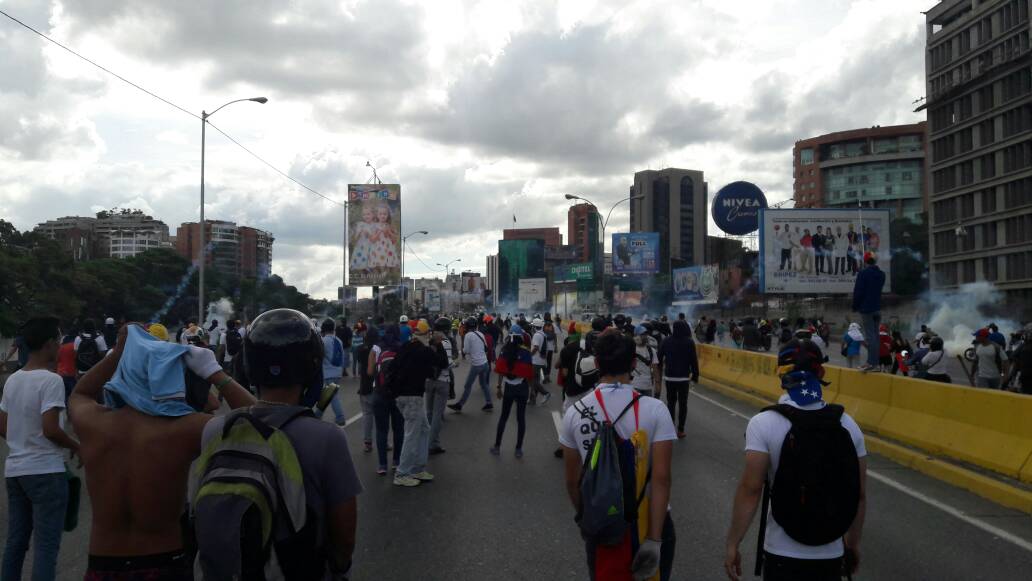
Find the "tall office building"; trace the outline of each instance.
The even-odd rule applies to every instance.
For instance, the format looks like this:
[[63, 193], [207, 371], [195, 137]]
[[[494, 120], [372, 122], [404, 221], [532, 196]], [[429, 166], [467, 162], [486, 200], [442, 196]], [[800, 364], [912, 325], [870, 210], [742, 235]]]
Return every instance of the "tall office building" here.
[[577, 261], [582, 263], [593, 262], [600, 256], [604, 242], [601, 238], [601, 217], [597, 209], [594, 205], [586, 203], [579, 203], [570, 207], [568, 211], [568, 234], [570, 245], [576, 248]]
[[[274, 239], [270, 233], [250, 227], [238, 227], [235, 223], [217, 220], [205, 220], [206, 267], [211, 268], [226, 276], [236, 279], [241, 278], [255, 278], [262, 280], [268, 277], [271, 271], [272, 246]], [[176, 252], [194, 262], [198, 260], [200, 240], [198, 222], [189, 222], [181, 225], [177, 230], [176, 241]]]
[[630, 196], [644, 196], [644, 199], [630, 200], [630, 228], [632, 232], [659, 232], [661, 241], [660, 254], [660, 272], [669, 273], [671, 268], [706, 264], [705, 250], [708, 219], [708, 187], [702, 171], [669, 168], [661, 170], [647, 170], [634, 173], [634, 183], [630, 189]]
[[793, 148], [794, 200], [796, 208], [856, 208], [861, 204], [865, 207], [890, 209], [894, 218], [904, 217], [920, 223], [923, 212], [927, 211], [927, 198], [924, 175], [925, 167], [925, 122], [916, 124], [858, 129], [838, 132], [798, 141]]
[[944, 0], [927, 12], [926, 99], [931, 183], [931, 282], [934, 289], [950, 290], [974, 281], [990, 281], [1006, 293], [1007, 306], [1022, 310], [1026, 319], [1032, 304], [1032, 65], [1028, 0]]

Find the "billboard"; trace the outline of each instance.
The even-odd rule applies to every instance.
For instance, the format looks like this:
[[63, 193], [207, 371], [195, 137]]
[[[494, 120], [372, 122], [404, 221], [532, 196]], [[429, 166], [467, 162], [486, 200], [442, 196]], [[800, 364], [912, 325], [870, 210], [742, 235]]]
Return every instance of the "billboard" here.
[[652, 274], [659, 271], [659, 263], [660, 237], [659, 233], [635, 232], [637, 233], [621, 233], [613, 234], [612, 241], [613, 274]]
[[424, 290], [427, 310], [431, 312], [440, 312], [442, 309], [442, 304], [440, 291], [436, 289], [431, 289], [429, 288]]
[[761, 190], [755, 185], [749, 182], [738, 181], [729, 184], [720, 189], [713, 200], [711, 211], [711, 215], [715, 224], [724, 232], [733, 235], [745, 235], [756, 231], [759, 226], [759, 211], [767, 207], [767, 201]]
[[863, 268], [863, 256], [866, 251], [875, 251], [879, 267], [886, 273], [886, 283], [882, 292], [890, 292], [891, 269], [890, 213], [889, 209], [765, 209], [760, 211], [760, 255], [759, 266], [761, 291], [768, 293], [798, 293], [817, 294], [852, 293], [857, 272]]
[[519, 309], [532, 309], [539, 303], [547, 301], [546, 282], [546, 278], [519, 279], [518, 306]]
[[613, 293], [613, 305], [618, 309], [623, 309], [634, 308], [642, 306], [644, 299], [643, 291], [639, 290], [623, 290], [616, 286]]
[[675, 304], [706, 303], [717, 303], [719, 293], [719, 268], [715, 264], [705, 266], [698, 266], [676, 269], [672, 270], [673, 299]]
[[553, 279], [555, 283], [572, 283], [590, 281], [594, 281], [594, 269], [592, 263], [589, 262], [585, 263], [578, 263], [555, 266]]
[[498, 286], [496, 293], [498, 304], [515, 305], [518, 300], [520, 279], [529, 278], [545, 278], [545, 244], [542, 238], [532, 240], [499, 240], [498, 245]]
[[462, 304], [477, 304], [484, 301], [486, 289], [486, 280], [479, 273], [471, 272], [463, 272], [461, 275], [460, 290]]
[[401, 239], [400, 186], [396, 184], [348, 184], [348, 211], [347, 216], [350, 284], [357, 286], [389, 286], [401, 284]]

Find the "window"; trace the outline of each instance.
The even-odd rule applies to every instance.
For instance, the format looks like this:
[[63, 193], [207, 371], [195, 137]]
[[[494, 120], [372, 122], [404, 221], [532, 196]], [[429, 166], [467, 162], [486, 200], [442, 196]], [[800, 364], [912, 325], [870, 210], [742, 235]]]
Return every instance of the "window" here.
[[988, 249], [996, 247], [998, 242], [997, 236], [998, 226], [996, 222], [990, 222], [982, 225], [981, 232], [981, 242], [983, 249]]
[[959, 108], [959, 119], [962, 120], [969, 118], [972, 114], [972, 95], [968, 94], [958, 100]]
[[976, 260], [966, 260], [961, 263], [961, 283], [971, 283], [975, 281], [975, 272]]
[[800, 151], [800, 163], [804, 165], [808, 165], [814, 163], [814, 150], [809, 148]]
[[972, 161], [967, 161], [959, 164], [960, 174], [960, 185], [967, 185], [974, 182], [974, 165]]
[[1004, 209], [1008, 210], [1028, 204], [1032, 202], [1032, 178], [1025, 178], [1013, 181], [1004, 185]]
[[994, 90], [995, 84], [990, 84], [977, 91], [978, 96], [979, 110], [981, 112], [985, 112], [991, 109], [994, 105], [995, 100], [994, 98], [995, 92]]
[[886, 195], [890, 195], [893, 193], [893, 189], [892, 186], [885, 186], [884, 191], [884, 192]]
[[1003, 102], [1007, 102], [1032, 92], [1032, 71], [1028, 68], [1022, 68], [1001, 80]]
[[994, 256], [982, 259], [983, 263], [983, 278], [988, 281], [994, 281], [998, 280], [998, 258]]
[[912, 181], [913, 177], [912, 172], [906, 171], [905, 172], [901, 172], [900, 177], [901, 177], [901, 181]]
[[955, 253], [957, 250], [957, 242], [958, 238], [952, 230], [944, 232], [939, 232], [934, 235], [934, 242], [936, 255], [941, 255]]
[[957, 263], [953, 262], [952, 263], [938, 264], [935, 267], [935, 276], [938, 285], [945, 286], [955, 286], [957, 283]]
[[954, 189], [957, 185], [955, 167], [951, 166], [934, 172], [932, 176], [933, 180], [933, 190], [937, 193]]
[[990, 189], [983, 190], [981, 194], [981, 208], [982, 214], [988, 214], [996, 211], [996, 192], [995, 188], [988, 188]]
[[996, 174], [995, 153], [989, 153], [979, 158], [978, 161], [980, 168], [980, 179], [983, 180], [989, 179], [995, 177]]
[[1003, 150], [1003, 169], [1005, 173], [1020, 170], [1029, 167], [1032, 163], [1032, 142], [1027, 141], [1016, 145], [1008, 147]]
[[1026, 252], [1010, 254], [1005, 256], [1005, 263], [1007, 279], [1009, 281], [1021, 280], [1029, 277], [1029, 270], [1030, 257], [1032, 257], [1032, 253]]
[[957, 197], [960, 208], [960, 217], [963, 219], [969, 218], [974, 216], [974, 192]]
[[1002, 116], [1003, 136], [1008, 137], [1032, 129], [1032, 104], [1026, 104], [1005, 112]]
[[984, 146], [995, 142], [995, 119], [992, 118], [979, 123], [979, 134], [980, 144]]
[[879, 138], [874, 141], [874, 153], [877, 154], [898, 153], [899, 149], [899, 141], [895, 138]]
[[1009, 245], [1023, 243], [1032, 240], [1032, 214], [1028, 214], [1011, 218], [1004, 221], [1005, 233], [1005, 243]]

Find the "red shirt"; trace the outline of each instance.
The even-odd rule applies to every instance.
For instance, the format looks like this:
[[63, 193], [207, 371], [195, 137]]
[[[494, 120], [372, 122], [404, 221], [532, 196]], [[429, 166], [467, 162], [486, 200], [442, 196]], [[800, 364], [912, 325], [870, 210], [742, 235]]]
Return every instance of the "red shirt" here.
[[77, 373], [76, 362], [76, 356], [74, 346], [74, 341], [70, 341], [62, 344], [59, 349], [57, 361], [57, 366], [56, 370], [57, 374], [63, 377], [76, 377]]

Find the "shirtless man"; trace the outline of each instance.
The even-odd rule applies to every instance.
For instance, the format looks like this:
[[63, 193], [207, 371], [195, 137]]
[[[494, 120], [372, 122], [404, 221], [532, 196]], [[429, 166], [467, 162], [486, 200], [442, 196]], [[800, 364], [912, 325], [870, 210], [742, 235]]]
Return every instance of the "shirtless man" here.
[[[115, 372], [126, 342], [127, 327], [123, 327], [111, 354], [91, 369], [78, 383], [69, 400], [69, 415], [80, 440], [80, 456], [85, 467], [86, 485], [92, 504], [93, 514], [86, 581], [143, 578], [166, 581], [192, 578], [192, 566], [184, 552], [184, 539], [180, 520], [186, 505], [188, 475], [191, 463], [200, 453], [203, 428], [213, 416], [203, 413], [195, 413], [176, 418], [145, 415], [128, 406], [113, 410], [97, 403], [103, 387]], [[220, 369], [205, 379], [216, 385], [231, 408], [253, 405], [254, 398]]]

